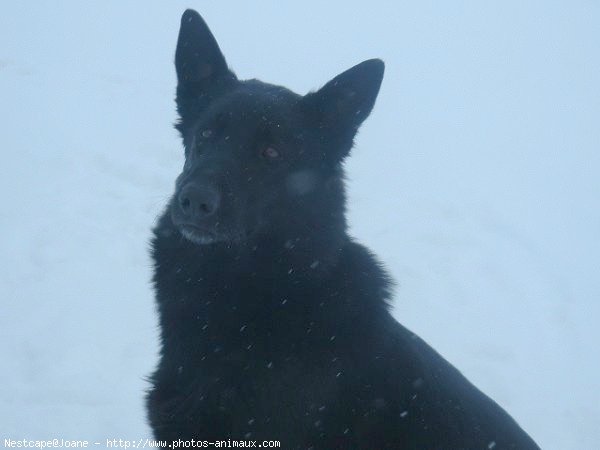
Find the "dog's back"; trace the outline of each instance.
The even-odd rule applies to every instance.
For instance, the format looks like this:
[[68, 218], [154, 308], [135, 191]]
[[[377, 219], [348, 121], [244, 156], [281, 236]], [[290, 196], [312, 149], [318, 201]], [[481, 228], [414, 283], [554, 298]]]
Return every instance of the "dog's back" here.
[[538, 447], [500, 407], [470, 384], [462, 375], [420, 339], [396, 322], [389, 313], [390, 281], [371, 253], [348, 237], [344, 213], [345, 203], [342, 163], [350, 151], [355, 133], [374, 105], [383, 75], [383, 62], [368, 60], [341, 74], [318, 91], [302, 97], [286, 89], [256, 81], [239, 81], [229, 69], [209, 30], [196, 12], [188, 11], [183, 16], [176, 57], [178, 77], [177, 104], [181, 119], [177, 126], [185, 143], [186, 163], [166, 211], [156, 227], [153, 245], [154, 279], [160, 316], [162, 351], [148, 399], [149, 418], [156, 437], [165, 440], [280, 440], [283, 448], [346, 449], [533, 449]]

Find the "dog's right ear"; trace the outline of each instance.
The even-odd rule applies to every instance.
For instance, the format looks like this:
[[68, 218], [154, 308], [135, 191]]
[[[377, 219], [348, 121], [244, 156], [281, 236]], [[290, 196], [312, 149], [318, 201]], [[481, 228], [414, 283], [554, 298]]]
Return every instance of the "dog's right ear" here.
[[178, 81], [176, 100], [180, 120], [176, 127], [182, 134], [191, 125], [198, 115], [212, 100], [231, 88], [237, 79], [227, 66], [225, 59], [214, 37], [203, 19], [195, 10], [187, 9], [182, 16], [175, 58], [175, 63]]

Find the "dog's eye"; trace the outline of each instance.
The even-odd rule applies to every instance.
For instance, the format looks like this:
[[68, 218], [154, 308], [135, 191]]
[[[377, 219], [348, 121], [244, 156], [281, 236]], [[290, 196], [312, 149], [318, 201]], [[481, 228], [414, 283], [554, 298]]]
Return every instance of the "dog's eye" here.
[[203, 138], [207, 139], [213, 136], [213, 131], [210, 129], [206, 129], [201, 132], [202, 139]]
[[277, 159], [280, 157], [280, 153], [278, 150], [271, 146], [266, 146], [261, 152], [261, 156], [267, 159], [271, 159], [272, 160]]

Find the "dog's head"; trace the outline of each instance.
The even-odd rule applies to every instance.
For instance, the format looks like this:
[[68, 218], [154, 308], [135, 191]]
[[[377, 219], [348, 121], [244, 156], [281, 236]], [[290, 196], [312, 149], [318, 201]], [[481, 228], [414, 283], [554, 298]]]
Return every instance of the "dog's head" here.
[[180, 119], [176, 127], [182, 135], [185, 148], [185, 165], [176, 183], [176, 190], [170, 205], [171, 221], [187, 239], [197, 244], [251, 240], [261, 236], [285, 233], [293, 240], [295, 231], [309, 229], [316, 233], [335, 227], [345, 227], [344, 210], [344, 193], [341, 163], [352, 147], [355, 134], [372, 109], [383, 77], [384, 65], [380, 59], [368, 60], [340, 74], [317, 91], [301, 96], [285, 88], [255, 80], [241, 81], [229, 69], [216, 41], [200, 15], [188, 9], [182, 18], [175, 60], [178, 82], [176, 100]]

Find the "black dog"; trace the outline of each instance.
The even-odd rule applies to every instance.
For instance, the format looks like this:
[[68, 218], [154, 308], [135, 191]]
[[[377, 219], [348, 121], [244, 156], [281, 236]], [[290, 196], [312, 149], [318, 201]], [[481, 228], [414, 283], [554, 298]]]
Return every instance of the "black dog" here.
[[185, 147], [185, 166], [177, 180], [175, 193], [154, 231], [155, 286], [160, 316], [162, 352], [147, 400], [150, 422], [156, 437], [165, 440], [192, 439], [201, 440], [280, 440], [282, 448], [345, 449], [533, 449], [538, 447], [504, 410], [474, 387], [460, 373], [419, 338], [396, 322], [389, 313], [390, 281], [370, 251], [348, 238], [345, 216], [345, 197], [342, 163], [352, 147], [356, 131], [372, 110], [385, 69], [381, 60], [368, 60], [342, 73], [316, 92], [301, 96], [281, 87], [254, 80], [241, 81], [229, 70], [212, 34], [197, 12], [189, 10], [183, 14], [176, 54], [178, 125]]

